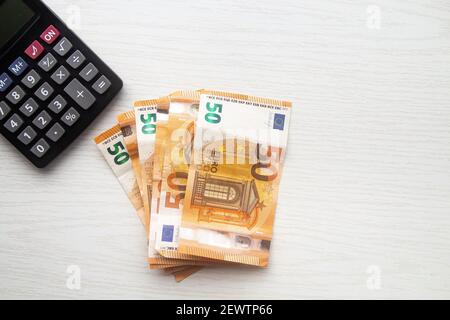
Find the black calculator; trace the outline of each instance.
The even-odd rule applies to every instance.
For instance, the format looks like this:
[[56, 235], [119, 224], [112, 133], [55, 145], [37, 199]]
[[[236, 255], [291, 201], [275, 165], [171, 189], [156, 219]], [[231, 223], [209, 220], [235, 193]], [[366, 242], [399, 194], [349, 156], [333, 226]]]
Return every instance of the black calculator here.
[[0, 0], [0, 133], [39, 169], [45, 167], [67, 147], [99, 114], [121, 89], [123, 84], [120, 78], [62, 22], [45, 4], [37, 0]]

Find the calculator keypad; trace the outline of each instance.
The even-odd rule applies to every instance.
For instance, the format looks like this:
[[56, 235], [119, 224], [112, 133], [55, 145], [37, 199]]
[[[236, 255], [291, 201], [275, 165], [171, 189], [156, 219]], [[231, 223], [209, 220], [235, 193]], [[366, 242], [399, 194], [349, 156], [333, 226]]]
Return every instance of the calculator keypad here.
[[82, 48], [76, 48], [71, 41], [52, 25], [50, 25], [39, 37], [26, 45], [22, 52], [22, 56], [18, 56], [10, 62], [8, 70], [0, 70], [0, 127], [5, 128], [7, 132], [13, 134], [21, 146], [27, 146], [28, 151], [41, 160], [52, 148], [59, 148], [57, 144], [70, 132], [70, 128], [75, 127], [83, 116], [85, 111], [91, 108], [98, 100], [97, 96], [104, 95], [110, 88], [112, 83], [83, 53]]

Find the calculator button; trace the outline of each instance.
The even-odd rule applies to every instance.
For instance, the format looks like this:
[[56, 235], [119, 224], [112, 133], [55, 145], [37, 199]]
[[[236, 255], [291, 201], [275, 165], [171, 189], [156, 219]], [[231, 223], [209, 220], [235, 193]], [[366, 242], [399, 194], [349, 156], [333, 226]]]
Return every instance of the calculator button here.
[[27, 145], [32, 142], [37, 135], [37, 134], [34, 129], [30, 126], [28, 126], [22, 131], [18, 137], [18, 140], [22, 142], [25, 145]]
[[30, 89], [34, 87], [40, 80], [41, 78], [37, 72], [33, 69], [32, 70], [28, 72], [26, 76], [22, 79], [22, 83], [27, 87]]
[[33, 124], [41, 130], [48, 126], [52, 119], [50, 115], [45, 111], [43, 111], [33, 120]]
[[44, 47], [36, 40], [25, 50], [25, 52], [30, 58], [34, 60], [38, 58], [42, 53], [44, 51]]
[[70, 76], [70, 72], [63, 66], [60, 66], [54, 73], [51, 77], [56, 83], [60, 85], [64, 83], [68, 78]]
[[5, 92], [11, 85], [13, 81], [12, 80], [8, 75], [9, 74], [3, 73], [0, 77], [0, 92]]
[[28, 68], [28, 64], [20, 57], [18, 57], [8, 68], [14, 75], [19, 76]]
[[94, 84], [92, 87], [97, 93], [102, 94], [106, 92], [109, 88], [111, 85], [111, 81], [110, 83], [109, 79], [104, 76], [101, 76]]
[[29, 117], [33, 115], [37, 110], [39, 107], [35, 100], [33, 98], [29, 98], [20, 108], [19, 110], [26, 116]]
[[9, 106], [8, 106], [6, 102], [2, 101], [1, 103], [0, 101], [0, 121], [4, 119], [9, 113], [11, 110]]
[[25, 93], [21, 87], [17, 85], [12, 91], [10, 91], [6, 97], [11, 103], [16, 104], [17, 104], [24, 98], [25, 94]]
[[47, 152], [50, 148], [49, 144], [43, 139], [41, 139], [32, 147], [31, 151], [33, 154], [39, 158], [43, 157]]
[[98, 73], [98, 69], [91, 63], [90, 63], [85, 67], [83, 69], [79, 74], [85, 81], [90, 82]]
[[58, 114], [66, 107], [67, 103], [65, 99], [60, 95], [59, 95], [53, 99], [48, 106], [49, 109], [55, 113]]
[[80, 83], [77, 79], [73, 79], [65, 88], [64, 91], [81, 107], [86, 110], [90, 108], [94, 103], [96, 100], [95, 98], [89, 90]]
[[22, 119], [16, 114], [14, 114], [4, 125], [5, 128], [12, 133], [16, 132], [23, 124], [24, 123]]
[[58, 123], [57, 123], [52, 126], [52, 127], [46, 134], [47, 137], [54, 142], [56, 142], [62, 137], [65, 132], [65, 131], [62, 126]]
[[61, 56], [65, 56], [71, 49], [72, 48], [72, 44], [68, 39], [64, 37], [55, 45], [53, 49], [57, 54]]
[[78, 50], [74, 52], [66, 61], [72, 68], [77, 69], [81, 66], [86, 59], [84, 55]]
[[48, 54], [44, 56], [44, 58], [40, 61], [38, 65], [45, 71], [48, 72], [55, 66], [57, 62], [55, 57], [50, 53], [48, 53]]
[[53, 94], [54, 90], [46, 81], [45, 83], [41, 85], [41, 86], [35, 93], [35, 94], [40, 100], [45, 101]]
[[71, 126], [77, 122], [79, 120], [80, 116], [78, 112], [73, 108], [70, 108], [63, 116], [61, 119], [61, 121], [65, 123], [66, 125]]
[[59, 30], [57, 29], [52, 25], [51, 25], [41, 34], [40, 38], [48, 44], [52, 44], [58, 37], [60, 34]]

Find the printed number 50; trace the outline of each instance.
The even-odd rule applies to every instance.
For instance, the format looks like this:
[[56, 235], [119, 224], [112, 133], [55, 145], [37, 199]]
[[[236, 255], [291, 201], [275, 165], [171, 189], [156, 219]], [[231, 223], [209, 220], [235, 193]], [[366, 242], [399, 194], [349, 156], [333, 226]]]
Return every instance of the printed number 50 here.
[[223, 105], [221, 104], [214, 104], [213, 108], [209, 102], [208, 102], [206, 106], [206, 107], [209, 112], [210, 113], [206, 113], [205, 118], [206, 121], [213, 124], [217, 124], [221, 122], [221, 118], [220, 113], [222, 113], [222, 109]]
[[115, 156], [114, 158], [114, 162], [118, 165], [122, 165], [126, 163], [129, 159], [129, 154], [125, 151], [125, 147], [123, 146], [122, 142], [118, 142], [111, 147], [107, 149], [107, 150], [110, 155]]
[[154, 124], [152, 124], [152, 122], [156, 122], [156, 114], [154, 113], [152, 114], [147, 114], [146, 117], [143, 115], [140, 116], [140, 119], [143, 124], [142, 130], [143, 134], [155, 134], [156, 130], [156, 125]]

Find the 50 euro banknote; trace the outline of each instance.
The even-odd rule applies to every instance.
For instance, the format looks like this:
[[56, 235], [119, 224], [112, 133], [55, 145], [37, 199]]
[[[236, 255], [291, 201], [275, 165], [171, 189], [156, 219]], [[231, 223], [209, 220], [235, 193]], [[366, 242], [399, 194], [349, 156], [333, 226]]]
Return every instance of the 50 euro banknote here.
[[190, 255], [225, 261], [264, 267], [268, 265], [278, 193], [287, 143], [291, 106], [291, 102], [254, 97], [238, 94], [209, 91], [201, 95], [195, 132], [193, 156], [189, 171], [183, 210], [182, 223], [179, 235], [178, 252]]
[[[144, 210], [141, 196], [135, 174], [132, 167], [129, 154], [125, 147], [125, 143], [122, 131], [119, 125], [116, 125], [94, 138], [95, 143], [126, 193], [134, 207], [143, 225], [145, 225]], [[190, 275], [198, 270], [199, 263], [195, 263], [187, 265], [185, 261], [181, 261], [173, 259], [167, 259], [170, 263], [156, 268], [163, 269], [178, 267], [180, 267], [172, 272], [174, 275], [177, 281], [182, 281]], [[149, 231], [147, 227], [145, 231]]]
[[138, 182], [132, 167], [129, 153], [126, 149], [123, 135], [119, 125], [116, 125], [94, 138], [95, 143], [121, 185], [135, 209], [140, 220], [145, 227], [147, 220], [139, 187]]
[[[167, 140], [167, 126], [170, 103], [170, 97], [163, 97], [156, 99], [136, 101], [134, 104], [134, 130], [136, 137], [141, 168], [144, 204], [146, 214], [149, 216], [149, 234], [148, 261], [153, 269], [157, 265], [169, 264], [167, 265], [207, 265], [192, 261], [187, 261], [179, 259], [168, 259], [160, 255], [155, 247], [156, 243], [158, 226], [161, 187], [162, 171]], [[192, 260], [199, 260], [195, 258]]]
[[170, 104], [169, 113], [164, 128], [164, 135], [159, 135], [157, 140], [165, 145], [158, 153], [161, 160], [161, 171], [158, 177], [160, 181], [158, 190], [159, 194], [158, 212], [157, 219], [155, 219], [155, 230], [156, 234], [155, 249], [163, 256], [168, 258], [201, 261], [209, 262], [209, 264], [218, 263], [218, 261], [202, 257], [198, 257], [180, 253], [177, 251], [178, 246], [179, 230], [182, 219], [183, 202], [185, 197], [192, 152], [192, 147], [194, 136], [195, 123], [198, 111], [201, 91], [194, 91], [186, 90], [176, 92], [170, 95]]

